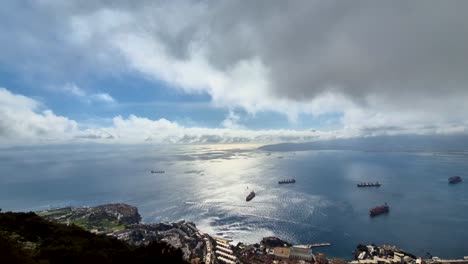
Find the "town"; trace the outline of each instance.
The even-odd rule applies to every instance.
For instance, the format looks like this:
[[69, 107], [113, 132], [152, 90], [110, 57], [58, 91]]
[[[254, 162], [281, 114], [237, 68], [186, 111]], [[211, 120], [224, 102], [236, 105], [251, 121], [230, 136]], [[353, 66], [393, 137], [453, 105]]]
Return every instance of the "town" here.
[[146, 245], [153, 241], [163, 241], [183, 252], [183, 257], [187, 262], [195, 264], [201, 263], [210, 264], [224, 263], [229, 264], [241, 263], [250, 264], [266, 263], [271, 264], [364, 264], [468, 264], [468, 256], [461, 259], [443, 259], [431, 256], [419, 257], [393, 246], [385, 245], [380, 246], [372, 245], [357, 245], [353, 260], [347, 260], [339, 258], [329, 258], [318, 250], [322, 247], [333, 246], [329, 243], [318, 243], [306, 245], [293, 245], [276, 237], [265, 237], [259, 243], [253, 244], [236, 243], [238, 245], [231, 245], [229, 240], [212, 236], [199, 230], [194, 223], [185, 221], [170, 223], [160, 223], [148, 224], [140, 223], [141, 218], [136, 207], [124, 204], [108, 204], [94, 207], [63, 208], [38, 212], [38, 215], [54, 221], [66, 224], [76, 224], [92, 232], [114, 237], [133, 245]]

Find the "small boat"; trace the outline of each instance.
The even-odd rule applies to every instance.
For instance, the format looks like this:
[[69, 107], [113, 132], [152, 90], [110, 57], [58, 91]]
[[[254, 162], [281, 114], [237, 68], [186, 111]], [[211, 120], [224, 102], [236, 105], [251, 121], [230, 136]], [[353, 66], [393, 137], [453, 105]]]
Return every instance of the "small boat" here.
[[255, 193], [253, 190], [246, 198], [246, 200], [247, 202], [251, 200], [255, 197]]
[[295, 179], [287, 179], [279, 181], [278, 180], [278, 184], [291, 184], [296, 182]]
[[462, 180], [463, 179], [459, 176], [453, 176], [448, 179], [449, 183], [449, 184], [453, 184], [460, 183]]
[[376, 183], [369, 182], [365, 183], [366, 182], [360, 182], [362, 183], [358, 183], [357, 186], [358, 187], [379, 187], [382, 185], [378, 182], [374, 182]]
[[165, 173], [165, 171], [163, 170], [151, 170], [151, 173], [154, 174], [158, 174]]

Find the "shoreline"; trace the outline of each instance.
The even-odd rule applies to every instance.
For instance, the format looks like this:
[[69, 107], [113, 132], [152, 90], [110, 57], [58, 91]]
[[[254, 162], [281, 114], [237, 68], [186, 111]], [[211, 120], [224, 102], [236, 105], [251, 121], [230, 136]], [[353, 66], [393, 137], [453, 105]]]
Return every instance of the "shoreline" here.
[[[276, 237], [266, 237], [257, 243], [247, 244], [240, 242], [233, 246], [228, 239], [207, 234], [197, 228], [195, 223], [186, 221], [153, 223], [143, 223], [137, 207], [120, 203], [118, 204], [105, 204], [96, 206], [66, 207], [37, 211], [38, 215], [44, 218], [69, 225], [76, 224], [93, 233], [111, 236], [134, 245], [142, 245], [151, 241], [164, 241], [177, 248], [181, 248], [187, 261], [195, 258], [215, 260], [219, 258], [226, 260], [239, 260], [245, 257], [244, 262], [250, 259], [260, 258], [259, 262], [268, 260], [283, 259], [301, 259], [305, 261], [314, 261], [321, 256], [332, 262], [336, 258], [328, 259], [325, 254], [319, 253], [323, 247], [315, 247], [318, 245], [293, 245]], [[354, 260], [349, 259], [343, 260], [349, 263], [374, 263], [375, 261], [387, 263], [400, 263], [405, 257], [415, 261], [414, 264], [429, 263], [436, 264], [450, 263], [445, 260], [431, 256], [418, 257], [393, 246], [385, 246], [378, 247], [372, 244], [367, 246], [357, 245], [354, 256]], [[331, 243], [321, 241], [321, 246], [334, 247]], [[457, 263], [468, 264], [468, 259], [457, 259]], [[413, 262], [404, 261], [409, 264]]]

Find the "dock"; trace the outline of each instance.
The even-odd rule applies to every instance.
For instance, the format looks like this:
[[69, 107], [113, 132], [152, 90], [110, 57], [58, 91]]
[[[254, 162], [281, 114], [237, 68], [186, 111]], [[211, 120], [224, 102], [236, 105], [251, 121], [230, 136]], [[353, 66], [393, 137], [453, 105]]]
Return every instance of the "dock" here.
[[310, 248], [319, 247], [325, 247], [333, 245], [330, 243], [316, 243], [314, 244], [309, 245]]
[[319, 247], [325, 247], [333, 245], [330, 243], [315, 243], [313, 244], [299, 245], [295, 245], [295, 247], [306, 248], [310, 248], [308, 249]]

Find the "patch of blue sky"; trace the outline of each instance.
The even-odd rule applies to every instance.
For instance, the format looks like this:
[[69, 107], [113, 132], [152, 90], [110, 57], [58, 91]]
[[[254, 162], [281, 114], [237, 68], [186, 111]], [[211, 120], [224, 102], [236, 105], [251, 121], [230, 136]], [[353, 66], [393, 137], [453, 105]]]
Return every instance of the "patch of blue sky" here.
[[33, 95], [33, 89], [31, 89], [31, 85], [26, 84], [29, 83], [23, 78], [14, 70], [10, 68], [8, 68], [0, 63], [0, 87], [2, 87], [7, 89], [14, 93], [25, 94], [23, 95], [29, 96]]
[[329, 113], [316, 116], [304, 113], [299, 114], [299, 115], [295, 121], [290, 121], [285, 114], [269, 111], [259, 112], [254, 115], [248, 115], [240, 111], [238, 114], [242, 117], [239, 123], [249, 129], [257, 130], [264, 129], [285, 129], [306, 130], [310, 129], [325, 130], [332, 130], [341, 127], [341, 119], [343, 115], [342, 113]]
[[[41, 86], [36, 85], [44, 82], [34, 82], [32, 78], [24, 78], [11, 69], [0, 68], [0, 86], [8, 89], [12, 92], [39, 99], [47, 108], [52, 109], [55, 113], [77, 121], [87, 126], [102, 126], [111, 125], [112, 118], [119, 115], [126, 118], [130, 115], [156, 120], [163, 118], [176, 122], [187, 127], [202, 127], [213, 128], [222, 127], [222, 122], [229, 114], [229, 109], [212, 106], [210, 96], [204, 93], [198, 94], [188, 94], [165, 83], [144, 78], [140, 75], [130, 74], [97, 77], [71, 82], [88, 94], [107, 93], [115, 99], [115, 103], [108, 103], [97, 101], [91, 101], [79, 97], [63, 89], [67, 82], [52, 83], [47, 82]], [[291, 122], [285, 114], [269, 111], [261, 111], [252, 115], [241, 109], [235, 109], [235, 114], [240, 116], [238, 124], [245, 128], [254, 130], [269, 129], [294, 129], [301, 130], [308, 129], [331, 130], [341, 127], [342, 113], [329, 113], [317, 116], [301, 113], [295, 122]]]

